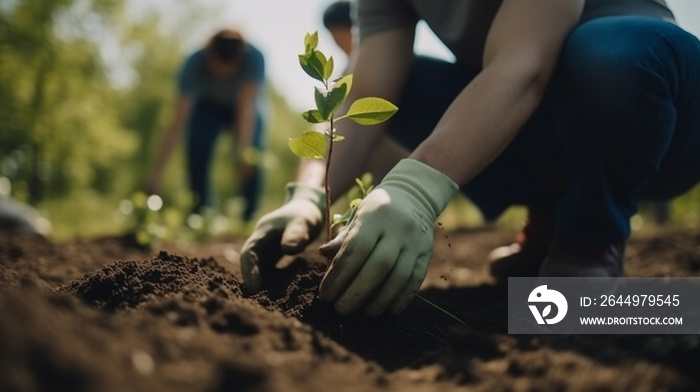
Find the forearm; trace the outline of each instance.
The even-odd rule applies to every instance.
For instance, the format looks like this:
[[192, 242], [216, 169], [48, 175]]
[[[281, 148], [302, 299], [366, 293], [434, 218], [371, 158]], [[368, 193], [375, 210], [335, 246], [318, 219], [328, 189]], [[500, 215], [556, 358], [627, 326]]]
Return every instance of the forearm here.
[[455, 100], [444, 114], [431, 135], [412, 153], [411, 158], [421, 161], [446, 174], [458, 184], [464, 185], [486, 167], [504, 150], [537, 107], [541, 99], [544, 83], [540, 78], [517, 71], [512, 71], [509, 67], [497, 65], [486, 69], [469, 84]]
[[363, 174], [368, 171], [371, 175], [375, 184], [379, 183], [390, 170], [402, 159], [406, 158], [410, 155], [410, 151], [409, 151], [386, 136], [384, 136], [379, 145], [374, 150], [363, 170]]
[[255, 107], [247, 107], [241, 109], [237, 115], [236, 130], [236, 136], [234, 139], [234, 150], [238, 159], [244, 159], [246, 151], [254, 147], [254, 143], [253, 143], [256, 125]]
[[149, 192], [156, 192], [159, 186], [160, 180], [171, 155], [179, 139], [182, 129], [181, 122], [176, 119], [165, 129], [158, 151], [150, 173], [146, 180], [148, 184], [147, 187]]
[[530, 0], [526, 2], [518, 0], [504, 0], [491, 26], [485, 45], [483, 60], [483, 70], [462, 92], [444, 115], [431, 136], [414, 152], [413, 157], [445, 173], [460, 185], [465, 184], [497, 157], [506, 147], [538, 106], [566, 38], [579, 19], [584, 5], [584, 0]]
[[316, 187], [323, 187], [324, 183], [325, 162], [319, 159], [301, 159], [300, 162], [297, 174], [296, 181], [305, 185]]
[[179, 140], [183, 131], [184, 125], [191, 112], [192, 102], [187, 96], [181, 95], [178, 98], [172, 119], [163, 134], [161, 142], [150, 174], [147, 179], [149, 191], [155, 192], [163, 172], [171, 154], [176, 144]]
[[255, 108], [247, 108], [239, 113], [237, 124], [236, 126], [237, 130], [236, 146], [235, 147], [238, 153], [241, 154], [245, 151], [253, 146], [253, 137], [256, 124], [255, 123]]

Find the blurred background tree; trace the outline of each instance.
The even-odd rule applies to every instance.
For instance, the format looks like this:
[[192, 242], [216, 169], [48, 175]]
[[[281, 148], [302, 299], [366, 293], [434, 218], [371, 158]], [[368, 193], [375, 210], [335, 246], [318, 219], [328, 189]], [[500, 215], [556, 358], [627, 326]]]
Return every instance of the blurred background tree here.
[[[175, 75], [184, 55], [178, 35], [185, 35], [189, 29], [201, 27], [215, 7], [203, 8], [191, 3], [183, 5], [182, 21], [175, 21], [177, 34], [169, 34], [156, 11], [135, 18], [126, 16], [123, 0], [37, 0], [1, 2], [0, 7], [0, 153], [0, 196], [11, 196], [38, 208], [53, 223], [55, 239], [65, 239], [122, 233], [131, 222], [119, 211], [120, 201], [127, 199], [141, 184], [175, 97]], [[277, 141], [270, 141], [272, 159], [267, 160], [268, 165], [275, 165], [281, 159], [287, 159], [280, 176], [268, 176], [269, 187], [283, 189], [281, 182], [292, 178], [296, 161], [286, 150], [286, 139], [303, 124], [301, 118], [290, 110], [282, 98], [270, 87], [270, 126]], [[170, 165], [163, 186], [163, 198], [166, 203], [182, 203], [185, 178], [181, 152]], [[235, 196], [236, 186], [231, 180], [227, 151], [219, 151], [216, 160], [220, 198], [225, 201]], [[281, 201], [271, 194], [261, 207], [261, 211]]]

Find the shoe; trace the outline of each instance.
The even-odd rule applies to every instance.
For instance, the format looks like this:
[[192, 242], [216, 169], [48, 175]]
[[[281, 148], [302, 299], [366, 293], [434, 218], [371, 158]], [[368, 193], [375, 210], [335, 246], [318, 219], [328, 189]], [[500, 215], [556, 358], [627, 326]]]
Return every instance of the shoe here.
[[624, 276], [623, 260], [624, 256], [625, 243], [596, 246], [580, 244], [558, 236], [552, 244], [550, 250], [539, 271], [539, 276], [544, 277], [620, 277]]
[[529, 210], [527, 223], [521, 232], [517, 234], [514, 243], [494, 249], [489, 256], [490, 265], [489, 269], [492, 276], [499, 280], [504, 280], [508, 277], [533, 277], [538, 275], [541, 265], [547, 254], [556, 232], [553, 213]]

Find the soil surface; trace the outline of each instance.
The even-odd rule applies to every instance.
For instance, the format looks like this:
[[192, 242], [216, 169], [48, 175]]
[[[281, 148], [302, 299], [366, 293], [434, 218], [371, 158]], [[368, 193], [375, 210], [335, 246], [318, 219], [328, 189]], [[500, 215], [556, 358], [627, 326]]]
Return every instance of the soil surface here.
[[[506, 288], [495, 284], [488, 274], [486, 259], [491, 248], [508, 243], [514, 233], [486, 229], [436, 233], [435, 254], [421, 295], [468, 323], [467, 327], [418, 299], [403, 314], [370, 319], [359, 316], [340, 318], [316, 294], [325, 266], [314, 247], [275, 273], [273, 286], [251, 297], [244, 293], [236, 263], [243, 238], [217, 240], [187, 249], [168, 246], [154, 250], [141, 250], [122, 237], [58, 244], [36, 236], [0, 235], [0, 391], [148, 392], [247, 391], [318, 392], [369, 391], [700, 391], [700, 341], [696, 335], [507, 335]], [[626, 266], [629, 276], [694, 276], [700, 271], [700, 232], [665, 231], [632, 239], [627, 251]]]

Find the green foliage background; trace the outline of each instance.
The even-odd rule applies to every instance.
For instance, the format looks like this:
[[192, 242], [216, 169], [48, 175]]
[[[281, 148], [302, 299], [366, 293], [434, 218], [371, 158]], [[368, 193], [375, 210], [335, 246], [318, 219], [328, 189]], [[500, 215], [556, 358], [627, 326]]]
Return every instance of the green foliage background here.
[[[172, 109], [175, 96], [175, 74], [184, 56], [181, 38], [202, 25], [216, 10], [206, 8], [198, 2], [179, 2], [178, 7], [187, 8], [184, 19], [167, 23], [178, 27], [176, 32], [166, 30], [158, 14], [148, 14], [136, 19], [127, 17], [122, 0], [0, 1], [0, 197], [10, 196], [35, 207], [53, 223], [53, 238], [61, 240], [123, 233], [134, 226], [134, 218], [119, 212], [120, 203], [139, 189]], [[292, 112], [273, 86], [267, 86], [269, 113], [267, 121], [268, 140], [266, 188], [259, 215], [282, 202], [284, 184], [294, 177], [298, 159], [287, 149], [287, 140], [307, 128], [300, 114]], [[240, 206], [236, 200], [237, 185], [233, 179], [230, 135], [224, 133], [217, 150], [214, 174], [222, 215], [234, 221], [229, 230], [247, 230], [245, 226], [235, 222]], [[184, 166], [181, 147], [168, 165], [162, 189], [163, 201], [181, 215], [169, 220], [182, 224], [187, 207]], [[676, 225], [700, 227], [700, 187], [672, 203], [672, 218]], [[480, 225], [479, 215], [467, 201], [458, 198], [439, 219], [448, 227]], [[104, 58], [104, 48], [111, 45], [124, 54], [133, 80], [123, 84], [115, 75], [115, 65]], [[499, 223], [504, 226], [519, 224], [523, 213], [516, 209], [504, 216]], [[644, 209], [647, 223], [652, 220]], [[289, 66], [297, 66], [292, 58]]]
[[[11, 183], [10, 196], [35, 207], [53, 223], [53, 235], [57, 240], [123, 233], [135, 223], [119, 211], [120, 202], [139, 190], [175, 101], [175, 74], [184, 56], [178, 36], [165, 32], [158, 14], [145, 15], [137, 20], [126, 18], [123, 1], [118, 0], [57, 0], [53, 1], [16, 1], [0, 6], [0, 152], [0, 178]], [[268, 172], [265, 197], [260, 211], [264, 211], [281, 202], [284, 182], [294, 177], [297, 159], [287, 150], [286, 140], [305, 124], [299, 114], [291, 112], [283, 98], [268, 85], [269, 115], [267, 122], [269, 138]], [[181, 145], [169, 165], [162, 185], [162, 195], [166, 205], [176, 206], [184, 214], [189, 198], [185, 191], [184, 165]], [[226, 203], [237, 194], [230, 156], [230, 135], [224, 132], [217, 151], [214, 174], [219, 198], [223, 207], [236, 204]], [[107, 44], [116, 45], [122, 53], [130, 54], [130, 66], [135, 82], [127, 84], [116, 82], [111, 74], [113, 66], [105, 61], [102, 50]], [[182, 4], [193, 9], [178, 26], [178, 34], [185, 35], [189, 29], [200, 26], [214, 10], [201, 9], [195, 4]]]

